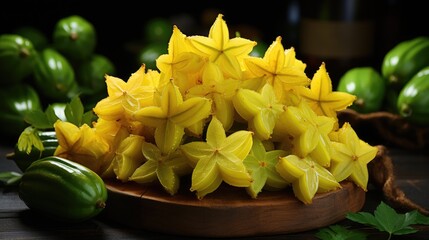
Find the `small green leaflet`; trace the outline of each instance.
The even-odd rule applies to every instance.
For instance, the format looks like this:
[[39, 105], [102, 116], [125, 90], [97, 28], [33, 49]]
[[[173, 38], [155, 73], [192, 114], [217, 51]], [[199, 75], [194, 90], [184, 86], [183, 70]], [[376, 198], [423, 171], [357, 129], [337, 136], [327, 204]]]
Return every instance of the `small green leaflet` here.
[[417, 224], [425, 225], [429, 225], [429, 217], [426, 216], [420, 213], [418, 213], [417, 216], [416, 220]]
[[74, 97], [69, 104], [67, 104], [64, 111], [65, 113], [66, 118], [68, 122], [72, 123], [77, 126], [80, 126], [82, 122], [83, 112], [84, 114], [84, 108], [82, 104], [82, 103], [78, 97]]
[[10, 171], [6, 172], [0, 172], [0, 186], [14, 186], [18, 185], [22, 176], [22, 174], [14, 171]]
[[28, 155], [32, 150], [34, 146], [36, 148], [42, 152], [44, 147], [42, 142], [38, 135], [39, 130], [54, 130], [54, 123], [58, 120], [66, 121], [78, 126], [85, 124], [92, 127], [92, 122], [96, 120], [96, 115], [91, 111], [84, 112], [84, 108], [80, 99], [77, 95], [68, 103], [53, 103], [47, 106], [46, 111], [39, 110], [35, 110], [28, 113], [24, 118], [27, 123], [30, 124], [20, 135], [17, 142], [17, 147], [19, 151], [25, 151]]
[[48, 105], [45, 111], [37, 110], [32, 111], [25, 116], [25, 121], [35, 128], [40, 129], [53, 129], [53, 125], [58, 119], [66, 121], [72, 123], [77, 126], [80, 126], [86, 123], [90, 126], [92, 126], [92, 121], [96, 119], [96, 115], [91, 111], [84, 112], [84, 108], [80, 99], [77, 95], [68, 103], [64, 103], [63, 114], [59, 113], [62, 109], [59, 110], [59, 104], [56, 105], [52, 104]]
[[389, 233], [389, 236], [394, 235], [402, 235], [414, 233], [418, 231], [410, 225], [417, 224], [418, 211], [416, 210], [402, 214], [397, 213], [395, 210], [385, 203], [381, 202], [376, 209], [373, 214], [368, 213], [364, 212], [353, 213], [349, 213], [346, 217], [350, 220], [363, 224], [371, 226], [381, 231]]
[[92, 126], [92, 121], [96, 120], [96, 116], [94, 112], [90, 110], [91, 111], [84, 112], [84, 108], [82, 103], [79, 97], [77, 96], [71, 100], [71, 102], [66, 105], [65, 112], [66, 119], [67, 121], [72, 123], [77, 126], [81, 126], [85, 124], [89, 125], [87, 126]]
[[24, 120], [32, 126], [38, 129], [52, 129], [53, 127], [53, 123], [49, 120], [48, 116], [52, 116], [50, 115], [49, 108], [45, 111], [47, 112], [44, 112], [40, 110], [34, 110], [29, 112], [24, 118]]
[[318, 232], [317, 232], [315, 236], [323, 240], [363, 240], [367, 239], [367, 235], [365, 233], [353, 230], [350, 230], [342, 226], [338, 225], [332, 225], [330, 226], [322, 229]]
[[[375, 210], [373, 214], [367, 212], [349, 213], [345, 217], [352, 221], [366, 225], [376, 229], [382, 232], [387, 232], [389, 235], [388, 239], [391, 239], [392, 235], [403, 235], [415, 233], [419, 231], [411, 225], [429, 225], [429, 217], [422, 214], [415, 210], [402, 214], [397, 212], [391, 207], [382, 201]], [[316, 233], [316, 237], [322, 240], [363, 240], [367, 239], [365, 234], [356, 230], [351, 230], [339, 225], [333, 225], [322, 229]]]

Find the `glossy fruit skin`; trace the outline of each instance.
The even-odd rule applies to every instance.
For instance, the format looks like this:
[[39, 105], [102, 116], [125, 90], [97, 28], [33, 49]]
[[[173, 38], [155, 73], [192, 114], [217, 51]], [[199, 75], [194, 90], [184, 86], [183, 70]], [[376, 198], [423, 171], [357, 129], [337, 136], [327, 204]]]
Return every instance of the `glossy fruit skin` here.
[[1, 111], [0, 118], [1, 134], [4, 139], [10, 138], [16, 141], [19, 136], [24, 129], [29, 125], [24, 119], [27, 114], [34, 110], [42, 110], [41, 100], [37, 91], [30, 85], [22, 83], [17, 85], [5, 86], [0, 89], [0, 107]]
[[31, 41], [33, 45], [36, 50], [42, 50], [46, 47], [48, 47], [48, 40], [45, 34], [40, 30], [34, 27], [30, 26], [22, 26], [16, 29], [15, 29], [13, 33], [17, 34]]
[[84, 221], [93, 217], [100, 213], [104, 209], [107, 199], [107, 190], [103, 180], [94, 172], [88, 168], [75, 162], [55, 156], [51, 156], [37, 160], [31, 164], [23, 174], [19, 187], [19, 196], [29, 208], [55, 220], [70, 222], [77, 222]]
[[60, 53], [56, 50], [52, 48], [46, 48], [42, 51], [41, 51], [37, 59], [34, 69], [34, 73], [35, 83], [39, 91], [46, 97], [53, 101], [66, 101], [70, 99], [70, 95], [73, 88], [76, 84], [75, 75], [75, 71], [69, 61]]
[[418, 71], [424, 67], [429, 65], [429, 37], [421, 36], [412, 39], [401, 42], [395, 46], [389, 51], [386, 54], [383, 60], [381, 69], [382, 75], [386, 80], [389, 86], [391, 86], [397, 89], [401, 89]]
[[44, 147], [42, 151], [33, 146], [30, 154], [25, 151], [19, 150], [17, 144], [15, 145], [13, 155], [9, 158], [13, 160], [22, 172], [23, 172], [35, 161], [42, 158], [53, 156], [55, 151], [58, 146], [58, 139], [56, 138], [56, 134], [54, 130], [37, 130], [37, 134], [39, 137]]
[[403, 88], [400, 92], [397, 101], [397, 105], [398, 113], [403, 117], [412, 123], [420, 125], [429, 125], [429, 67], [425, 67], [420, 70]]
[[28, 39], [16, 34], [2, 34], [0, 37], [0, 85], [20, 84], [24, 79], [32, 74], [36, 56], [37, 56], [37, 52], [34, 47], [33, 43]]
[[81, 61], [82, 60], [87, 59], [94, 53], [97, 41], [97, 37], [95, 28], [91, 22], [82, 17], [78, 15], [70, 15], [72, 16], [65, 17], [59, 20], [54, 27], [53, 34], [53, 44], [56, 49], [65, 56], [71, 60]]
[[350, 107], [358, 112], [363, 113], [368, 113], [378, 111], [382, 108], [383, 102], [386, 90], [386, 85], [385, 81], [379, 72], [372, 67], [356, 67], [348, 70], [340, 79], [337, 88], [338, 91], [346, 92], [355, 95], [357, 98], [354, 103]]
[[159, 56], [163, 54], [167, 54], [168, 52], [167, 46], [165, 44], [155, 43], [151, 43], [146, 45], [142, 48], [138, 54], [137, 59], [137, 61], [139, 65], [144, 64], [146, 69], [158, 70], [157, 66], [156, 65], [156, 61]]
[[107, 87], [105, 81], [105, 76], [106, 74], [114, 76], [116, 72], [115, 66], [110, 59], [103, 55], [99, 54], [94, 54], [87, 60], [81, 63], [78, 68], [76, 72], [76, 79], [81, 87], [87, 89], [89, 92], [89, 94], [97, 94], [106, 91]]

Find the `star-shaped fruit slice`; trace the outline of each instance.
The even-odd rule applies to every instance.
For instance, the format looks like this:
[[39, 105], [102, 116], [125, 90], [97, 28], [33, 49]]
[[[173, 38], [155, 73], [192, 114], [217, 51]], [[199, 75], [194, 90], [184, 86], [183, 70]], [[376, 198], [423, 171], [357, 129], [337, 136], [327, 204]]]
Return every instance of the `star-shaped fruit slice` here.
[[258, 138], [254, 137], [252, 149], [248, 156], [244, 159], [244, 163], [250, 174], [253, 180], [250, 186], [246, 188], [249, 195], [253, 198], [257, 198], [258, 194], [264, 189], [272, 191], [283, 189], [289, 185], [279, 174], [275, 168], [278, 162], [280, 157], [286, 156], [286, 151], [280, 150], [276, 150], [266, 151], [264, 144]]
[[123, 182], [126, 182], [136, 169], [142, 165], [145, 159], [142, 152], [142, 145], [144, 141], [144, 137], [137, 135], [130, 135], [121, 141], [118, 147], [115, 151], [115, 154], [112, 161], [113, 170], [117, 179]]
[[331, 149], [330, 140], [328, 134], [334, 129], [335, 119], [325, 116], [320, 116], [316, 114], [306, 101], [302, 101], [296, 106], [288, 106], [284, 112], [280, 116], [277, 122], [274, 130], [277, 135], [282, 134], [286, 137], [291, 136], [293, 137], [292, 144], [292, 151], [298, 156], [303, 158], [310, 154], [321, 166], [329, 167], [331, 158], [330, 155]]
[[295, 58], [295, 52], [293, 48], [285, 50], [281, 42], [283, 38], [277, 37], [275, 41], [268, 48], [263, 58], [255, 57], [248, 57], [244, 59], [244, 61], [246, 68], [250, 72], [256, 77], [263, 77], [267, 82], [273, 86], [277, 99], [281, 100], [285, 91], [296, 86], [307, 86], [310, 84], [310, 80], [306, 75], [304, 71], [306, 65]]
[[211, 107], [211, 100], [203, 97], [194, 97], [187, 99], [184, 101], [178, 88], [171, 80], [164, 88], [155, 106], [148, 106], [135, 111], [134, 118], [147, 126], [155, 127], [155, 140], [156, 144], [160, 149], [162, 153], [167, 154], [176, 150], [182, 140], [184, 133], [184, 129], [206, 118], [210, 115]]
[[243, 130], [237, 131], [227, 137], [221, 122], [213, 115], [207, 130], [206, 142], [196, 141], [184, 144], [180, 148], [184, 154], [189, 160], [192, 166], [195, 166], [192, 175], [191, 191], [196, 191], [197, 198], [201, 199], [206, 195], [216, 190], [223, 181], [230, 185], [238, 187], [246, 187], [250, 186], [252, 179], [245, 166], [243, 161], [250, 151], [252, 146], [252, 132]]
[[370, 145], [359, 138], [350, 124], [347, 121], [338, 131], [338, 142], [333, 141], [332, 144], [333, 148], [332, 163], [330, 170], [337, 180], [338, 181], [342, 181], [346, 179], [349, 179], [366, 191], [367, 190], [368, 176], [368, 170], [367, 166], [369, 162], [373, 160], [378, 152], [378, 148]]
[[259, 92], [243, 88], [239, 89], [233, 99], [234, 106], [239, 115], [248, 122], [249, 129], [254, 132], [257, 137], [263, 140], [267, 140], [271, 138], [274, 127], [279, 115], [283, 112], [283, 105], [278, 102], [275, 96], [273, 86], [267, 83], [262, 88]]
[[204, 58], [194, 52], [190, 51], [190, 47], [188, 41], [186, 41], [186, 35], [181, 32], [177, 26], [173, 26], [173, 32], [168, 45], [168, 54], [164, 54], [158, 57], [156, 61], [158, 69], [164, 74], [165, 74], [164, 79], [172, 79], [175, 83], [183, 92], [191, 87], [195, 84], [195, 81], [189, 81], [188, 76], [200, 70], [205, 62]]
[[202, 83], [195, 86], [189, 89], [186, 93], [185, 97], [187, 98], [195, 96], [205, 97], [212, 100], [212, 115], [216, 115], [216, 116], [222, 123], [222, 124], [227, 132], [230, 129], [234, 121], [235, 110], [232, 102], [232, 98], [235, 94], [240, 85], [240, 81], [233, 79], [225, 79], [219, 67], [215, 64], [210, 62], [205, 67], [203, 71], [202, 78]]
[[293, 191], [296, 197], [305, 204], [311, 204], [316, 193], [325, 192], [341, 188], [341, 186], [330, 172], [315, 161], [309, 157], [301, 158], [295, 155], [288, 155], [288, 156], [280, 158], [279, 162], [276, 166], [276, 169], [284, 179], [292, 184]]
[[145, 161], [142, 165], [135, 170], [133, 174], [129, 177], [129, 181], [133, 181], [139, 183], [149, 183], [158, 180], [165, 190], [172, 195], [176, 194], [180, 186], [180, 177], [190, 173], [192, 169], [187, 160], [179, 150], [173, 152], [168, 154], [163, 154], [158, 147], [151, 143], [143, 142], [142, 145], [142, 151]]
[[107, 90], [108, 96], [97, 103], [93, 110], [97, 116], [103, 119], [115, 121], [130, 117], [133, 112], [141, 108], [141, 107], [151, 105], [153, 100], [152, 100], [158, 86], [158, 82], [154, 79], [154, 81], [145, 81], [146, 76], [144, 64], [136, 72], [131, 75], [127, 82], [119, 78], [107, 75], [106, 80]]
[[79, 127], [69, 122], [58, 120], [54, 123], [54, 127], [59, 144], [54, 153], [55, 156], [63, 157], [79, 163], [89, 168], [95, 172], [101, 174], [104, 158], [109, 152], [110, 147], [106, 140], [96, 133], [94, 128], [92, 128], [86, 124]]
[[240, 37], [235, 37], [230, 40], [228, 27], [223, 17], [220, 13], [210, 29], [208, 37], [200, 36], [188, 36], [187, 38], [194, 49], [198, 53], [209, 58], [210, 61], [220, 66], [222, 70], [227, 78], [241, 79], [242, 73], [240, 64], [240, 60], [248, 55], [256, 44], [256, 42]]
[[332, 83], [330, 78], [326, 70], [326, 66], [323, 62], [311, 81], [310, 88], [306, 87], [302, 87], [296, 88], [300, 95], [308, 101], [313, 109], [318, 115], [322, 115], [330, 117], [337, 118], [337, 111], [344, 110], [354, 102], [357, 96], [344, 92], [334, 91], [332, 89]]

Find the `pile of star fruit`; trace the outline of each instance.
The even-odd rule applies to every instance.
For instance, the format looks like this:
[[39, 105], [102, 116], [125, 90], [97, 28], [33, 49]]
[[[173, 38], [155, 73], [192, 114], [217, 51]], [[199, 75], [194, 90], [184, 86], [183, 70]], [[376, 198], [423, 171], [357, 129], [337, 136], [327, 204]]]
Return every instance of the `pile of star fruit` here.
[[146, 69], [144, 64], [125, 81], [114, 76], [106, 75], [107, 97], [98, 102], [93, 110], [98, 117], [92, 126], [85, 125], [77, 126], [59, 119], [54, 125], [59, 142], [55, 155], [67, 158], [87, 166], [105, 179], [114, 178], [119, 181], [146, 184], [157, 182], [171, 195], [177, 194], [182, 177], [191, 177], [191, 189], [199, 200], [213, 192], [223, 183], [245, 190], [251, 198], [257, 198], [262, 191], [276, 191], [292, 188], [296, 197], [305, 204], [311, 204], [315, 194], [339, 189], [343, 180], [351, 181], [366, 191], [368, 180], [367, 164], [375, 158], [378, 150], [359, 138], [349, 122], [339, 126], [337, 112], [346, 108], [354, 102], [355, 96], [347, 93], [332, 91], [332, 85], [324, 62], [310, 80], [304, 72], [306, 64], [296, 58], [295, 48], [283, 49], [281, 37], [277, 37], [268, 48], [263, 58], [248, 55], [258, 42], [239, 37], [230, 38], [227, 25], [220, 13], [210, 29], [208, 36], [187, 36], [175, 25], [168, 45], [168, 54], [161, 55], [157, 60], [157, 69]]

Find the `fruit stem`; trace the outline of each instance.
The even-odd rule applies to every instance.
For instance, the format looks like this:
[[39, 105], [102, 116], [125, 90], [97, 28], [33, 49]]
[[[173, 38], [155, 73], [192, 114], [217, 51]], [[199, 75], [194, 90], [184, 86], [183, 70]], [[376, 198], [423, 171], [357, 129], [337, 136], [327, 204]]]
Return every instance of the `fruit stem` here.
[[21, 48], [19, 53], [20, 57], [25, 58], [29, 57], [30, 55], [30, 53], [28, 49], [26, 48]]
[[96, 208], [103, 208], [103, 210], [106, 206], [106, 205], [105, 201], [100, 200], [96, 202]]
[[411, 116], [412, 112], [412, 108], [407, 104], [402, 104], [400, 108], [400, 113], [403, 117], [407, 117]]

